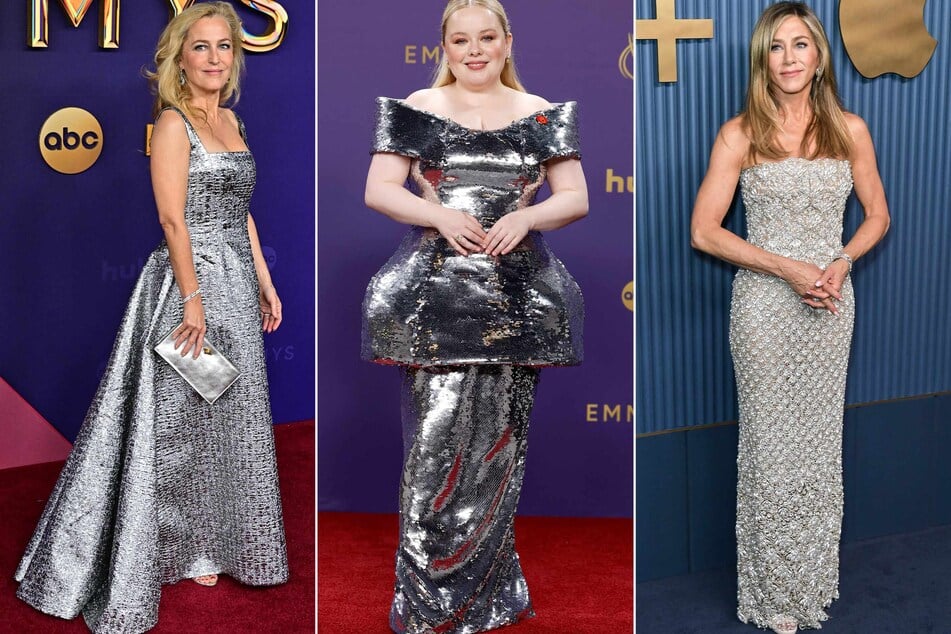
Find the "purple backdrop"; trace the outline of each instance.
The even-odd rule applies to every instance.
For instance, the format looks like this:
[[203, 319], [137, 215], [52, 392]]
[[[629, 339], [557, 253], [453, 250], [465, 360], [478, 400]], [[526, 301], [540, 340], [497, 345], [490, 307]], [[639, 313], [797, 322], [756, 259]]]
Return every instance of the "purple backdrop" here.
[[[632, 512], [633, 386], [633, 315], [621, 299], [632, 276], [633, 198], [631, 194], [633, 115], [629, 39], [633, 26], [632, 3], [622, 0], [592, 3], [579, 0], [511, 0], [506, 6], [514, 30], [514, 58], [527, 89], [552, 101], [579, 100], [583, 162], [590, 193], [590, 214], [585, 220], [547, 235], [552, 247], [578, 281], [586, 297], [585, 364], [577, 368], [543, 370], [533, 418], [527, 472], [520, 509], [525, 514], [544, 515], [630, 516]], [[401, 455], [398, 370], [359, 361], [361, 300], [368, 280], [392, 253], [406, 228], [363, 206], [363, 191], [373, 124], [373, 98], [379, 95], [402, 97], [429, 84], [439, 42], [439, 24], [443, 3], [322, 3], [318, 17], [318, 328], [318, 509], [395, 512]]]
[[[4, 1], [0, 7], [0, 112], [2, 116], [0, 167], [0, 321], [6, 333], [0, 352], [0, 374], [70, 440], [75, 436], [105, 365], [125, 304], [142, 263], [161, 239], [144, 152], [146, 124], [150, 122], [152, 100], [140, 69], [151, 61], [154, 44], [171, 14], [166, 0], [123, 3], [118, 50], [100, 50], [97, 40], [97, 7], [74, 29], [55, 0], [49, 3], [49, 48], [33, 50], [27, 46], [30, 1]], [[313, 88], [314, 4], [299, 0], [280, 0], [289, 15], [289, 27], [283, 44], [272, 52], [248, 55], [243, 97], [236, 110], [245, 121], [258, 168], [258, 186], [251, 204], [286, 314], [283, 327], [265, 340], [275, 421], [284, 422], [313, 418], [314, 344]], [[84, 173], [71, 176], [57, 173], [44, 163], [38, 148], [39, 129], [50, 114], [69, 105], [89, 110], [103, 127], [103, 149], [97, 163]], [[262, 34], [269, 26], [264, 16], [235, 1], [249, 33]]]

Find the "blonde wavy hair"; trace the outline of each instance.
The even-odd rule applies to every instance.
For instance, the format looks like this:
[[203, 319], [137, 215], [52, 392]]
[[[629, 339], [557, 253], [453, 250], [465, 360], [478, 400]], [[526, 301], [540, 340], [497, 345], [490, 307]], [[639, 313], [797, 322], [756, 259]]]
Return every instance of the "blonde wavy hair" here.
[[807, 27], [818, 50], [818, 74], [812, 80], [810, 91], [810, 102], [813, 114], [802, 141], [800, 151], [803, 156], [812, 159], [819, 157], [846, 158], [851, 155], [853, 142], [844, 114], [831, 61], [829, 42], [822, 25], [815, 13], [802, 2], [779, 2], [766, 8], [760, 17], [751, 35], [750, 50], [749, 85], [744, 109], [741, 113], [746, 131], [750, 139], [749, 159], [754, 163], [759, 158], [778, 160], [788, 157], [789, 153], [779, 145], [778, 135], [781, 130], [781, 117], [778, 101], [769, 74], [769, 55], [773, 39], [782, 22], [790, 17], [799, 17]]
[[[503, 7], [498, 0], [450, 0], [443, 13], [441, 25], [441, 42], [445, 42], [447, 22], [450, 16], [458, 10], [469, 7], [481, 7], [489, 10], [497, 17], [502, 27], [505, 36], [511, 35], [510, 23]], [[519, 79], [513, 59], [509, 57], [506, 61], [501, 74], [500, 79], [503, 85], [521, 92], [527, 92]], [[436, 69], [431, 87], [436, 88], [454, 83], [456, 79], [449, 68], [444, 52], [440, 57], [440, 61]]]
[[170, 21], [161, 34], [154, 55], [154, 69], [145, 71], [155, 97], [152, 116], [156, 116], [164, 107], [176, 107], [190, 116], [207, 120], [207, 114], [202, 109], [190, 105], [191, 92], [188, 82], [182, 85], [179, 78], [179, 64], [188, 34], [193, 25], [203, 18], [222, 17], [228, 25], [232, 41], [233, 59], [228, 80], [220, 92], [220, 104], [234, 105], [240, 98], [240, 80], [245, 68], [244, 52], [241, 45], [242, 37], [242, 24], [232, 5], [227, 2], [218, 1], [196, 4], [184, 10]]

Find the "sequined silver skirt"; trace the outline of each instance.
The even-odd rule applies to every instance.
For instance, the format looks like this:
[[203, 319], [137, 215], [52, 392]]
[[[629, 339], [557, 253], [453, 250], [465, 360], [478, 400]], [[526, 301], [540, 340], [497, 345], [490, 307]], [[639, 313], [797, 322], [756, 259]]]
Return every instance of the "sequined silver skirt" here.
[[403, 424], [406, 452], [400, 491], [400, 544], [397, 556], [395, 593], [389, 621], [394, 632], [420, 634], [426, 632], [467, 633], [487, 631], [534, 615], [526, 584], [514, 546], [513, 522], [524, 473], [528, 424], [539, 372], [531, 368], [512, 366], [471, 366], [464, 368], [404, 369], [403, 374]]

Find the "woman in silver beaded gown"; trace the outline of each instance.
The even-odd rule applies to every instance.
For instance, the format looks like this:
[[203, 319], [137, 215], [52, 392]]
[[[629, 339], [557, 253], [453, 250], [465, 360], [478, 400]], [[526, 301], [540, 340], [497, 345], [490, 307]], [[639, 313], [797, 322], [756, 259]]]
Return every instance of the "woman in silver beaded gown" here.
[[[559, 228], [587, 214], [587, 193], [579, 159], [575, 103], [552, 104], [523, 90], [510, 59], [512, 38], [503, 8], [496, 0], [452, 0], [443, 14], [441, 67], [432, 88], [415, 92], [405, 100], [378, 98], [376, 134], [365, 196], [368, 206], [412, 227], [395, 253], [370, 282], [364, 303], [363, 358], [402, 367], [404, 462], [400, 491], [400, 538], [390, 624], [394, 632], [480, 632], [509, 624], [534, 615], [514, 544], [513, 521], [523, 477], [528, 423], [540, 367], [580, 363], [583, 309], [580, 289], [537, 232]], [[538, 205], [532, 202], [547, 176], [552, 196]], [[408, 177], [418, 196], [403, 187]]]
[[[842, 513], [841, 439], [845, 385], [855, 305], [850, 277], [852, 263], [874, 246], [888, 229], [889, 214], [869, 132], [861, 118], [843, 110], [838, 99], [827, 38], [815, 14], [801, 3], [780, 2], [766, 9], [754, 29], [750, 46], [750, 84], [744, 111], [721, 128], [712, 151], [708, 171], [697, 196], [691, 227], [692, 243], [697, 248], [739, 266], [733, 286], [730, 337], [739, 401], [739, 428], [737, 505], [738, 619], [786, 634], [801, 628], [818, 628], [827, 617], [824, 610], [838, 595], [838, 552]], [[739, 181], [746, 210], [746, 241], [721, 226]], [[842, 247], [843, 213], [853, 185], [866, 217], [846, 246]]]
[[[243, 60], [240, 48], [241, 23], [228, 3], [205, 3], [183, 11], [164, 30], [155, 56], [158, 115], [152, 137], [151, 170], [156, 202], [165, 238], [147, 261], [133, 291], [102, 381], [16, 574], [19, 597], [42, 612], [69, 619], [81, 612], [93, 633], [145, 633], [157, 623], [161, 585], [192, 577], [202, 585], [214, 585], [220, 572], [250, 586], [285, 583], [288, 571], [261, 331], [274, 331], [281, 322], [281, 304], [271, 283], [248, 206], [255, 181], [255, 165], [245, 143], [243, 123], [221, 104], [236, 96]], [[205, 334], [243, 373], [213, 405], [205, 402], [152, 349], [175, 326], [185, 354], [199, 354]]]

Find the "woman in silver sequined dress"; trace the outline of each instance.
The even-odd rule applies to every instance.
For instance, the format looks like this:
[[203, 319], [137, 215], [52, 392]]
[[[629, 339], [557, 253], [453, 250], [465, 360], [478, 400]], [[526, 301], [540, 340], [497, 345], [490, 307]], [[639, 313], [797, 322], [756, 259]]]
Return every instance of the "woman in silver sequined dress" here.
[[[523, 476], [528, 421], [540, 367], [580, 363], [583, 309], [579, 288], [538, 232], [563, 227], [587, 214], [587, 192], [579, 158], [574, 102], [552, 104], [523, 90], [511, 61], [512, 37], [504, 10], [496, 0], [452, 0], [442, 16], [442, 60], [434, 85], [403, 100], [380, 98], [377, 104], [377, 128], [366, 190], [366, 205], [401, 223], [413, 225], [396, 252], [371, 281], [364, 302], [363, 357], [371, 361], [402, 366], [403, 392], [404, 466], [400, 491], [400, 538], [390, 624], [395, 632], [481, 632], [509, 624], [534, 615], [514, 544], [513, 521]], [[534, 196], [547, 178], [553, 195], [534, 205]], [[403, 188], [408, 178], [416, 193]]]
[[[863, 119], [842, 109], [837, 94], [827, 38], [815, 14], [801, 3], [782, 2], [765, 9], [754, 30], [750, 46], [750, 82], [744, 111], [721, 127], [712, 151], [708, 171], [697, 196], [691, 226], [693, 246], [740, 267], [733, 285], [730, 336], [739, 400], [738, 486], [737, 493], [738, 619], [786, 634], [801, 628], [817, 628], [827, 617], [824, 610], [838, 595], [838, 551], [842, 512], [841, 438], [846, 375], [855, 305], [849, 276], [853, 263], [883, 238], [890, 218], [870, 135]], [[742, 189], [748, 232], [746, 241], [721, 226], [739, 182]], [[853, 185], [866, 217], [848, 243], [842, 247], [843, 213]]]
[[[222, 104], [236, 100], [243, 63], [240, 21], [229, 3], [202, 3], [176, 16], [163, 31], [155, 56], [156, 120], [151, 145], [152, 186], [165, 239], [150, 256], [134, 288], [102, 381], [16, 574], [19, 597], [41, 611], [67, 619], [81, 612], [92, 632], [129, 634], [147, 631], [156, 624], [161, 585], [188, 578], [210, 587], [222, 573], [250, 586], [285, 583], [288, 571], [261, 331], [273, 332], [281, 323], [281, 305], [268, 273], [248, 206], [256, 175], [241, 121]], [[214, 404], [205, 403], [152, 349], [174, 327], [184, 354], [200, 354], [205, 334], [243, 373]]]

